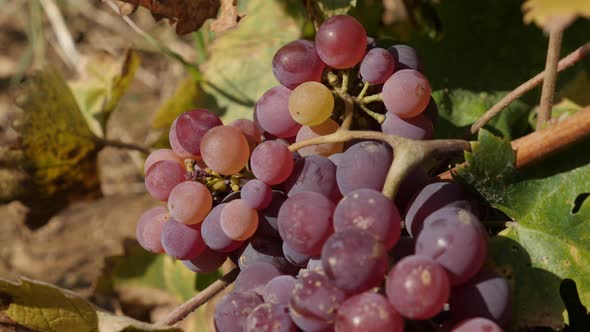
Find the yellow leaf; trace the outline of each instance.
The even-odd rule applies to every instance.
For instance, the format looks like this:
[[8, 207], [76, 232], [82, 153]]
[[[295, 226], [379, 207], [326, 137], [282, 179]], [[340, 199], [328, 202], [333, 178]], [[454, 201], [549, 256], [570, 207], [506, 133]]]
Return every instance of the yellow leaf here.
[[527, 0], [523, 5], [523, 10], [525, 14], [524, 19], [526, 23], [534, 22], [547, 31], [551, 31], [555, 29], [560, 29], [564, 28], [572, 22], [578, 17], [590, 18], [590, 0]]

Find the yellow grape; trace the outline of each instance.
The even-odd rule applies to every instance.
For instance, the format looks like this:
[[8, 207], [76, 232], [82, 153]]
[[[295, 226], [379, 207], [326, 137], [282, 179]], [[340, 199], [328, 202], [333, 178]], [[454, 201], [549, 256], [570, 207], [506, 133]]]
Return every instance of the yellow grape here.
[[327, 120], [332, 113], [334, 106], [334, 97], [328, 88], [321, 83], [310, 81], [301, 84], [293, 90], [289, 98], [288, 107], [291, 115], [295, 121], [303, 125], [310, 126], [318, 125]]
[[[298, 142], [320, 136], [325, 136], [336, 132], [340, 127], [337, 122], [331, 119], [328, 119], [317, 126], [302, 126], [296, 137], [296, 142]], [[343, 148], [343, 143], [327, 143], [309, 146], [298, 150], [298, 153], [303, 157], [310, 155], [319, 155], [327, 157], [336, 153], [342, 152]]]

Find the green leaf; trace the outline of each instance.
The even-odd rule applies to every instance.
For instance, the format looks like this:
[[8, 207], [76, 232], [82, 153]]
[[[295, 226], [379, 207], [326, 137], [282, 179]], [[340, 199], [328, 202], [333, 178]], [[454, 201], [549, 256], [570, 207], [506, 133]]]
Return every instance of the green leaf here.
[[458, 180], [472, 186], [493, 206], [503, 211], [515, 222], [491, 241], [490, 254], [492, 266], [512, 280], [515, 294], [515, 311], [514, 324], [521, 326], [549, 326], [557, 329], [567, 322], [564, 306], [560, 298], [559, 285], [562, 279], [573, 279], [577, 284], [582, 302], [587, 306], [590, 302], [590, 218], [590, 202], [587, 198], [590, 191], [590, 156], [578, 152], [590, 150], [590, 140], [586, 140], [556, 155], [523, 169], [514, 169], [515, 154], [509, 143], [484, 130], [480, 132], [479, 142], [473, 145], [471, 153], [466, 153], [467, 165], [460, 168], [455, 175]]
[[27, 87], [24, 100], [21, 106], [24, 111], [24, 117], [22, 123], [17, 129], [22, 138], [22, 146], [27, 162], [25, 166], [33, 175], [34, 189], [38, 198], [45, 198], [55, 194], [73, 192], [82, 192], [98, 186], [96, 163], [97, 153], [100, 147], [80, 111], [73, 95], [62, 76], [54, 70], [49, 69], [37, 73], [31, 78], [30, 83]]
[[[219, 278], [219, 272], [197, 274], [188, 269], [182, 262], [167, 255], [160, 255], [147, 252], [138, 245], [136, 241], [130, 240], [124, 242], [125, 252], [122, 256], [112, 256], [105, 259], [105, 267], [95, 287], [95, 294], [102, 295], [109, 294], [113, 292], [122, 293], [145, 294], [145, 302], [156, 301], [161, 301], [163, 297], [172, 298], [176, 305], [185, 302]], [[204, 327], [211, 324], [211, 318], [207, 315], [213, 308], [209, 305], [204, 305], [189, 316], [188, 331], [205, 331]], [[154, 296], [159, 299], [150, 298], [150, 292]]]
[[68, 82], [71, 88], [78, 104], [92, 132], [99, 137], [105, 137], [105, 132], [107, 121], [128, 88], [140, 64], [140, 59], [138, 54], [132, 50], [128, 50], [123, 58], [117, 58], [109, 54], [103, 53], [95, 55], [86, 59], [84, 70], [80, 77], [75, 81]]
[[357, 3], [357, 0], [313, 0], [317, 5], [319, 9], [322, 13], [325, 19], [333, 16], [340, 15], [344, 15], [348, 13], [351, 8], [356, 7]]
[[[448, 90], [438, 90], [433, 92], [433, 97], [437, 103], [439, 111], [439, 116], [434, 127], [436, 132], [435, 135], [438, 138], [452, 138], [461, 137], [465, 135], [471, 125], [478, 119], [493, 105], [506, 95], [506, 92], [495, 92], [491, 93], [483, 92], [475, 92], [462, 89]], [[530, 130], [528, 123], [528, 116], [531, 108], [523, 102], [517, 100], [504, 109], [501, 113], [492, 119], [484, 128], [489, 130], [508, 139], [516, 138], [527, 134]]]
[[180, 331], [175, 328], [163, 328], [136, 321], [128, 317], [118, 317], [99, 310], [91, 304], [74, 293], [39, 281], [22, 278], [16, 283], [0, 278], [0, 294], [4, 307], [3, 312], [17, 324], [37, 331], [60, 332], [73, 332], [98, 331], [103, 332], [132, 331]]
[[249, 0], [246, 15], [235, 28], [227, 31], [216, 39], [211, 45], [209, 51], [209, 61], [202, 66], [202, 71], [206, 81], [202, 86], [205, 91], [215, 97], [220, 108], [218, 112], [225, 124], [237, 118], [251, 118], [255, 103], [261, 95], [269, 89], [278, 84], [272, 72], [272, 60], [277, 50], [283, 45], [300, 37], [303, 23], [298, 21], [290, 12], [302, 10], [300, 1], [291, 0], [287, 1], [271, 0]]
[[[583, 108], [574, 102], [566, 98], [562, 100], [558, 103], [553, 105], [551, 112], [551, 117], [553, 121], [561, 121]], [[529, 118], [529, 123], [531, 127], [536, 129], [537, 117], [539, 107], [535, 107], [530, 113]]]

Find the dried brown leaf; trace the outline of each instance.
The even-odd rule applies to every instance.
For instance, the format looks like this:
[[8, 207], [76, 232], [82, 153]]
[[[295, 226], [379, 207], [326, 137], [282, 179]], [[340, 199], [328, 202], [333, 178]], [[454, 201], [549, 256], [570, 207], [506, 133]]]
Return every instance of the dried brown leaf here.
[[240, 18], [238, 14], [237, 5], [237, 0], [221, 0], [221, 9], [218, 17], [211, 25], [211, 31], [218, 33], [222, 32], [235, 26], [238, 22]]

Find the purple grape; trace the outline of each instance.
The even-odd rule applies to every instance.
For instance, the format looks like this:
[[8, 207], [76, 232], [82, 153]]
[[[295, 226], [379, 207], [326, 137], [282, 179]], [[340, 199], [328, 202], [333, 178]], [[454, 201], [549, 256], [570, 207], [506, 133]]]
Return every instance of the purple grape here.
[[309, 81], [321, 82], [322, 73], [325, 65], [317, 54], [314, 43], [306, 40], [295, 40], [281, 47], [275, 55], [272, 62], [273, 72], [277, 80], [284, 86], [292, 90], [302, 83]]
[[251, 240], [239, 256], [238, 260], [238, 264], [241, 270], [246, 269], [252, 265], [259, 263], [265, 263], [270, 264], [287, 274], [296, 273], [296, 268], [288, 262], [288, 261], [283, 255], [281, 243], [281, 240], [273, 237], [263, 236], [256, 234]]
[[460, 185], [454, 182], [437, 182], [425, 186], [414, 198], [406, 214], [405, 220], [406, 228], [410, 235], [417, 237], [422, 228], [424, 221], [429, 215], [443, 207], [466, 199], [466, 195]]
[[344, 154], [345, 153], [336, 153], [331, 155], [327, 158], [331, 161], [337, 166], [339, 166], [342, 162]]
[[382, 48], [373, 48], [365, 55], [360, 67], [360, 73], [363, 81], [368, 82], [371, 84], [382, 84], [394, 73], [395, 62], [393, 56], [386, 50]]
[[290, 316], [288, 306], [274, 303], [272, 304], [266, 303], [258, 306], [248, 315], [245, 332], [297, 332], [297, 328]]
[[324, 275], [320, 273], [311, 271], [305, 271], [300, 276], [295, 285], [290, 301], [291, 316], [294, 322], [302, 329], [306, 331], [310, 330], [319, 331], [331, 325], [336, 317], [337, 311], [339, 307], [346, 297], [345, 293], [341, 290], [330, 280]]
[[445, 268], [448, 272], [452, 287], [461, 284], [469, 280], [480, 270], [486, 258], [487, 250], [487, 243], [484, 228], [473, 214], [466, 210], [454, 207], [446, 207], [435, 212], [426, 218], [423, 228], [416, 240], [415, 252], [419, 255], [428, 256]]
[[262, 95], [256, 104], [255, 115], [256, 120], [264, 131], [268, 132], [274, 136], [284, 138], [295, 137], [301, 126], [290, 115], [288, 107], [288, 101], [292, 91], [282, 86], [277, 86], [269, 90]]
[[502, 326], [506, 326], [511, 318], [512, 308], [512, 293], [508, 281], [503, 277], [493, 272], [487, 271], [482, 271], [472, 279], [466, 283], [457, 287], [453, 288], [450, 300], [450, 311], [452, 318], [457, 321], [477, 317], [486, 318], [494, 321]]
[[143, 213], [138, 222], [136, 228], [136, 235], [138, 243], [146, 250], [155, 253], [164, 253], [164, 249], [161, 242], [161, 233], [166, 221], [170, 218], [167, 209], [163, 207], [154, 207]]
[[198, 273], [207, 273], [215, 271], [219, 269], [227, 259], [228, 254], [215, 251], [207, 247], [204, 252], [197, 257], [191, 260], [186, 260], [182, 261], [184, 265], [192, 271]]
[[457, 324], [452, 328], [451, 332], [503, 332], [503, 329], [496, 324], [495, 322], [485, 318], [472, 318], [463, 321]]
[[421, 320], [431, 318], [438, 314], [443, 308], [449, 297], [450, 285], [446, 271], [439, 265], [428, 257], [414, 255], [416, 256], [407, 256], [395, 265], [386, 279], [386, 295], [396, 311], [406, 318]]
[[361, 62], [365, 54], [367, 42], [366, 32], [361, 23], [351, 16], [342, 15], [338, 15], [332, 17], [321, 24], [316, 34], [315, 43], [318, 55], [327, 65], [336, 69], [341, 69], [350, 68]]
[[363, 141], [352, 146], [344, 152], [336, 173], [337, 182], [341, 193], [345, 195], [354, 190], [363, 188], [372, 189], [379, 191], [382, 189], [387, 173], [391, 165], [393, 159], [391, 150], [387, 146], [383, 144], [371, 141]]
[[162, 245], [166, 253], [171, 256], [181, 260], [190, 260], [195, 258], [204, 252], [207, 247], [201, 235], [200, 225], [189, 226], [170, 218], [164, 225], [161, 235], [161, 239]]
[[296, 251], [291, 248], [285, 243], [283, 241], [282, 247], [283, 253], [285, 258], [292, 264], [299, 267], [306, 267], [308, 264], [309, 259], [310, 261], [310, 256], [300, 253]]
[[152, 197], [165, 202], [167, 201], [171, 191], [176, 185], [184, 181], [186, 172], [184, 168], [176, 162], [167, 160], [163, 160], [157, 162], [150, 167], [145, 177], [145, 182], [146, 188]]
[[321, 194], [313, 192], [301, 192], [294, 195], [285, 201], [281, 207], [278, 217], [279, 232], [284, 242], [293, 249], [303, 254], [314, 255], [320, 254], [322, 246], [325, 241], [332, 231], [332, 213], [334, 209], [333, 203], [327, 198]]
[[396, 64], [396, 70], [411, 69], [419, 71], [422, 71], [422, 65], [420, 60], [415, 49], [411, 47], [406, 45], [401, 44], [392, 46], [388, 49], [389, 53], [393, 56]]
[[338, 311], [335, 324], [336, 331], [341, 332], [363, 332], [367, 331], [376, 332], [404, 332], [404, 320], [393, 308], [384, 296], [371, 292], [365, 292], [349, 298], [343, 302]]
[[387, 250], [391, 249], [395, 245], [399, 238], [401, 233], [401, 218], [399, 213], [393, 202], [379, 192], [372, 189], [357, 189], [347, 194], [338, 204], [334, 212], [334, 230], [338, 232], [348, 229], [355, 229], [364, 230], [368, 232], [378, 240], [382, 242]]
[[265, 303], [275, 303], [283, 305], [288, 305], [293, 290], [296, 282], [296, 280], [294, 277], [287, 275], [282, 275], [272, 278], [266, 285], [263, 290], [262, 295]]
[[256, 147], [253, 152], [250, 159], [250, 164], [252, 171], [257, 178], [268, 185], [274, 185], [282, 183], [289, 177], [293, 170], [294, 164], [294, 159], [286, 144], [278, 141], [269, 141], [267, 140]]
[[273, 265], [266, 263], [255, 263], [257, 264], [252, 264], [241, 270], [235, 282], [234, 290], [243, 292], [248, 291], [252, 291], [262, 296], [264, 288], [269, 281], [276, 277], [280, 276], [281, 272]]
[[237, 241], [230, 238], [221, 230], [220, 219], [221, 212], [226, 203], [222, 203], [214, 207], [212, 210], [202, 223], [201, 230], [203, 239], [207, 246], [215, 251], [224, 252], [229, 252], [233, 251], [242, 245], [243, 241]]
[[[205, 109], [196, 109], [191, 111], [185, 112], [178, 116], [172, 125], [170, 132], [171, 137], [174, 137], [174, 141], [178, 143], [183, 150], [178, 151], [174, 149], [176, 144], [172, 146], [175, 153], [184, 158], [192, 158], [200, 156], [200, 147], [202, 138], [208, 130], [214, 127], [223, 125], [220, 119], [213, 113]], [[191, 154], [187, 156], [185, 153]]]
[[243, 332], [246, 327], [247, 317], [256, 307], [263, 303], [263, 301], [259, 295], [253, 292], [240, 292], [232, 291], [221, 299], [215, 308], [214, 321], [216, 331], [231, 332]]
[[323, 246], [321, 258], [324, 271], [337, 287], [349, 294], [356, 294], [377, 286], [382, 282], [387, 270], [387, 263], [388, 259], [385, 248], [382, 243], [376, 240], [370, 233], [357, 229], [346, 229], [346, 230], [332, 234]]
[[289, 197], [301, 192], [316, 192], [330, 198], [332, 193], [337, 190], [336, 173], [336, 167], [328, 158], [317, 155], [309, 155], [296, 161], [292, 172], [288, 179], [282, 184]]
[[425, 140], [432, 139], [434, 134], [434, 128], [431, 120], [423, 113], [411, 118], [407, 118], [403, 119], [389, 112], [387, 112], [385, 121], [381, 125], [382, 132], [388, 134], [396, 135], [415, 140]]
[[241, 197], [250, 207], [258, 210], [262, 210], [266, 208], [270, 205], [272, 198], [272, 188], [263, 182], [256, 179], [254, 179], [247, 182], [242, 188], [241, 193]]

